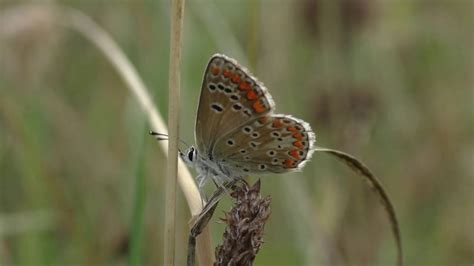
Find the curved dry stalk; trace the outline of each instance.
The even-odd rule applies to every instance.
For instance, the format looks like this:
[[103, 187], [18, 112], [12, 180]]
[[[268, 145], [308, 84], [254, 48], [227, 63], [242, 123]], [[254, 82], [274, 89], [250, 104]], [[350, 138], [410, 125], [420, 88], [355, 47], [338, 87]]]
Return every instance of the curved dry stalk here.
[[[100, 50], [105, 57], [117, 71], [124, 81], [127, 86], [138, 101], [140, 106], [145, 113], [153, 129], [162, 133], [168, 133], [167, 127], [164, 121], [153, 102], [148, 90], [141, 79], [136, 70], [115, 41], [98, 25], [88, 16], [78, 10], [71, 8], [52, 5], [46, 5], [24, 4], [5, 9], [0, 14], [0, 19], [2, 26], [0, 29], [0, 35], [6, 35], [21, 29], [17, 29], [8, 26], [11, 20], [19, 21], [17, 20], [25, 21], [25, 18], [30, 18], [32, 14], [46, 19], [34, 21], [28, 27], [33, 27], [42, 26], [41, 23], [61, 25], [79, 33], [93, 44], [96, 48]], [[178, 181], [181, 189], [184, 195], [192, 216], [196, 216], [200, 214], [202, 209], [202, 202], [193, 178], [183, 162], [178, 158]], [[210, 230], [206, 227], [198, 239], [198, 257], [200, 265], [212, 265], [213, 261], [213, 248], [211, 244]], [[168, 145], [164, 142], [159, 142], [166, 155], [168, 155]]]
[[372, 190], [379, 198], [386, 212], [391, 225], [393, 236], [394, 236], [397, 248], [397, 265], [402, 266], [403, 264], [403, 250], [400, 230], [398, 221], [394, 207], [391, 201], [381, 183], [376, 176], [372, 173], [368, 167], [352, 155], [337, 150], [325, 148], [318, 147], [314, 150], [317, 152], [322, 152], [327, 153], [336, 157], [339, 159], [360, 175], [365, 178]]
[[[87, 16], [81, 12], [70, 8], [63, 8], [62, 18], [62, 23], [66, 26], [71, 28], [81, 33], [84, 37], [92, 42], [99, 49], [118, 71], [120, 75], [124, 80], [126, 84], [138, 101], [143, 110], [146, 114], [153, 129], [159, 132], [168, 134], [168, 131], [163, 119], [153, 102], [148, 90], [135, 69], [123, 52], [108, 34], [103, 30], [93, 21]], [[183, 162], [179, 159], [179, 173], [178, 180], [185, 196], [192, 215], [196, 215], [200, 213], [202, 208], [200, 196], [193, 178]], [[163, 150], [168, 156], [168, 145], [164, 142], [159, 142]]]

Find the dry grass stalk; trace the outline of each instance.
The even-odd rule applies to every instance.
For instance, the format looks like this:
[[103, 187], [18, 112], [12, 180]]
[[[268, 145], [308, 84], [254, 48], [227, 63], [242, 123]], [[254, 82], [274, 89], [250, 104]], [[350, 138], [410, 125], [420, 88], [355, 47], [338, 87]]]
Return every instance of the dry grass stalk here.
[[165, 231], [164, 235], [165, 240], [164, 249], [164, 265], [175, 265], [175, 247], [176, 215], [176, 199], [177, 177], [178, 152], [179, 134], [179, 114], [180, 92], [180, 81], [181, 75], [180, 71], [182, 39], [184, 8], [184, 0], [173, 0], [171, 6], [171, 20], [170, 53], [169, 78], [169, 104], [168, 108], [169, 112], [168, 120], [169, 136], [168, 147], [169, 157], [168, 155], [167, 172], [165, 186]]

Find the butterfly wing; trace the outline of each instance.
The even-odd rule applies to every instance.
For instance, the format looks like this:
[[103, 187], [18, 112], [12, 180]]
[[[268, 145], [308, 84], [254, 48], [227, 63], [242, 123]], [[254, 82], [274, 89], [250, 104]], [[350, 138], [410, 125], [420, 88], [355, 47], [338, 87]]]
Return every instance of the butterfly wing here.
[[301, 169], [310, 158], [314, 150], [315, 136], [309, 124], [299, 119], [286, 115], [268, 115], [248, 121], [242, 126], [219, 139], [216, 144], [214, 151], [216, 158], [221, 159], [221, 165], [228, 167], [227, 172], [237, 176], [244, 176], [250, 173], [262, 173], [266, 172], [281, 173], [288, 172]]
[[254, 118], [264, 116], [273, 110], [274, 104], [265, 87], [254, 78], [250, 74], [246, 69], [242, 67], [234, 60], [223, 55], [215, 54], [210, 60], [205, 71], [201, 91], [195, 128], [195, 135], [197, 147], [200, 154], [205, 158], [211, 159], [215, 158], [213, 151], [217, 140], [232, 131]]

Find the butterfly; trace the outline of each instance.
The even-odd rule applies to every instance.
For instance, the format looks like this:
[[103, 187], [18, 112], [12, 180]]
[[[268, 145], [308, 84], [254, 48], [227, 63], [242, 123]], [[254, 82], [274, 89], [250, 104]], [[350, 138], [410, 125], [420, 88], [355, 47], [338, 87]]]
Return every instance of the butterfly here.
[[212, 180], [218, 185], [254, 174], [277, 173], [285, 173], [301, 169], [310, 158], [314, 150], [315, 135], [308, 123], [288, 115], [274, 114], [275, 105], [266, 87], [233, 59], [221, 54], [216, 54], [211, 57], [204, 73], [197, 113], [195, 128], [195, 139], [196, 147], [191, 146], [187, 151], [181, 154], [182, 159], [189, 165], [195, 168], [198, 174], [196, 178], [200, 192], [208, 180]]

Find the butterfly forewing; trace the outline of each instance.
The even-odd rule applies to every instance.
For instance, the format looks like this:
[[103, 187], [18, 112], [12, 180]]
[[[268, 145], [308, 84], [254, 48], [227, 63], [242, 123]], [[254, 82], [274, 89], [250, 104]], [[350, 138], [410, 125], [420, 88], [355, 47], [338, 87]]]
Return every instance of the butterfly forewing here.
[[196, 144], [201, 155], [213, 161], [213, 151], [217, 140], [240, 127], [250, 120], [267, 115], [273, 110], [274, 106], [273, 102], [265, 87], [254, 78], [250, 74], [247, 70], [238, 65], [234, 60], [223, 55], [216, 54], [211, 59], [207, 66], [202, 84], [195, 129]]
[[245, 124], [219, 139], [215, 146], [214, 153], [216, 158], [222, 158], [226, 166], [230, 167], [229, 172], [236, 173], [257, 173], [268, 172], [281, 173], [301, 169], [303, 166], [311, 157], [315, 140], [314, 134], [308, 124], [301, 120], [285, 115], [269, 115], [250, 120]]

